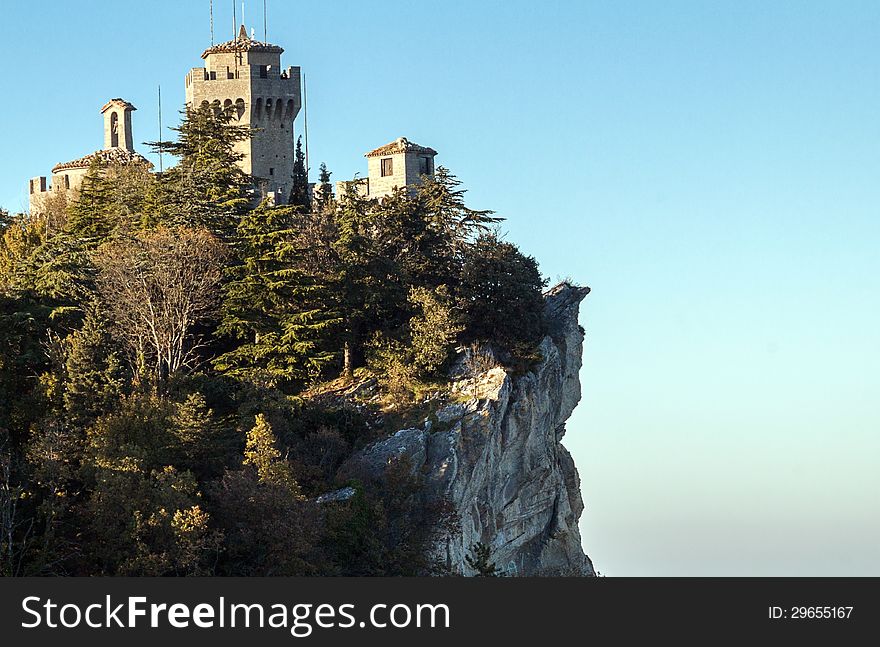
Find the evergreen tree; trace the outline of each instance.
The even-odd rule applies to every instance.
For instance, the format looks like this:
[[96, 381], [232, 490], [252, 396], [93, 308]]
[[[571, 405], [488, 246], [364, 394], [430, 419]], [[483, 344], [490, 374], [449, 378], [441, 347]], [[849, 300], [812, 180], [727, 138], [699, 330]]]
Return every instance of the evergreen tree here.
[[497, 344], [518, 355], [528, 355], [543, 336], [543, 288], [547, 283], [541, 276], [534, 258], [523, 255], [515, 245], [502, 241], [494, 233], [481, 236], [468, 251], [462, 271], [459, 295], [466, 322], [464, 341], [484, 341]]
[[64, 231], [75, 239], [79, 245], [87, 249], [94, 249], [109, 237], [117, 225], [112, 208], [112, 199], [113, 183], [105, 177], [108, 164], [97, 157], [91, 164], [83, 180], [76, 197], [69, 207], [69, 215]]
[[92, 163], [75, 197], [68, 207], [68, 216], [63, 231], [76, 239], [77, 243], [86, 249], [92, 250], [117, 233], [130, 233], [151, 222], [144, 211], [155, 180], [147, 163], [135, 161], [129, 163], [109, 162], [96, 158]]
[[107, 325], [96, 312], [90, 312], [85, 318], [82, 328], [72, 333], [64, 340], [65, 356], [63, 395], [64, 410], [68, 421], [73, 425], [82, 428], [91, 424], [99, 417], [112, 411], [125, 391], [126, 386], [120, 357], [114, 348], [114, 342], [107, 330]]
[[498, 577], [501, 573], [495, 564], [490, 561], [491, 553], [491, 549], [488, 545], [478, 542], [471, 547], [471, 554], [465, 556], [465, 560], [468, 566], [475, 571], [477, 577]]
[[232, 440], [221, 422], [209, 407], [203, 394], [197, 392], [189, 394], [183, 402], [177, 404], [171, 419], [170, 430], [175, 439], [175, 464], [181, 469], [190, 470], [200, 477], [216, 476], [221, 473], [225, 458], [232, 448]]
[[289, 198], [289, 205], [301, 207], [305, 210], [311, 208], [308, 191], [308, 170], [305, 165], [305, 159], [302, 148], [302, 136], [297, 139], [292, 179], [292, 186]]
[[299, 494], [299, 487], [294, 478], [289, 464], [276, 447], [277, 441], [270, 425], [263, 414], [257, 414], [254, 427], [247, 434], [243, 466], [251, 466], [255, 469], [260, 482], [283, 486], [295, 494]]
[[330, 180], [331, 174], [328, 170], [325, 163], [322, 162], [319, 168], [319, 183], [316, 192], [314, 208], [315, 211], [323, 211], [329, 208], [333, 198], [333, 188]]
[[146, 202], [147, 208], [155, 218], [167, 225], [206, 228], [222, 240], [228, 240], [233, 236], [240, 217], [247, 211], [253, 190], [251, 178], [241, 170], [237, 163], [243, 159], [243, 154], [235, 151], [235, 145], [251, 136], [249, 128], [232, 124], [234, 117], [232, 109], [223, 110], [206, 105], [195, 108], [187, 107], [181, 125], [173, 129], [178, 133], [177, 141], [154, 142], [150, 144], [154, 151], [169, 153], [179, 158], [179, 163], [161, 175]]
[[244, 217], [239, 225], [237, 248], [241, 263], [228, 269], [219, 333], [236, 341], [236, 346], [215, 360], [216, 369], [231, 375], [269, 386], [284, 386], [299, 383], [318, 376], [336, 357], [328, 338], [340, 322], [319, 279], [302, 269], [301, 249], [296, 243], [298, 210], [293, 206], [270, 207], [265, 203]]

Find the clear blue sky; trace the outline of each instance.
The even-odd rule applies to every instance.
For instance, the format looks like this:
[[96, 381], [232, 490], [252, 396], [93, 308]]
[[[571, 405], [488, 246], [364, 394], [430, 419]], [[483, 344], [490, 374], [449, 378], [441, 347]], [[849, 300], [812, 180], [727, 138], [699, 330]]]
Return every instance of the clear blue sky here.
[[[880, 2], [588, 2], [301, 2], [270, 0], [269, 40], [285, 46], [284, 63], [301, 65], [308, 78], [311, 166], [325, 160], [338, 180], [366, 170], [362, 153], [402, 135], [441, 151], [438, 160], [466, 182], [473, 207], [497, 209], [510, 239], [537, 257], [550, 279], [568, 276], [593, 288], [581, 312], [587, 333], [582, 400], [565, 437], [580, 470], [587, 508], [581, 522], [586, 550], [607, 575], [880, 575], [880, 259], [880, 46]], [[136, 142], [157, 138], [156, 86], [162, 85], [167, 125], [183, 102], [183, 77], [209, 43], [208, 0], [132, 2], [28, 2], [4, 1], [2, 137], [0, 204], [16, 211], [26, 202], [26, 179], [102, 146], [100, 106], [118, 95], [139, 106], [133, 120]], [[215, 10], [218, 40], [231, 34], [231, 2], [217, 0]], [[261, 1], [249, 0], [248, 17], [261, 14]]]

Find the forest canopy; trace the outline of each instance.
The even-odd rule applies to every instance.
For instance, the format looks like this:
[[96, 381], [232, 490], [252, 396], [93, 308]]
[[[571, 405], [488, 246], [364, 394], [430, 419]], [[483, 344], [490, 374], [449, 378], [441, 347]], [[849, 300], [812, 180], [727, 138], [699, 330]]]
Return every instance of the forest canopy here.
[[[543, 281], [536, 262], [499, 236], [493, 212], [468, 208], [459, 180], [444, 168], [378, 202], [352, 193], [329, 197], [329, 171], [321, 165], [322, 190], [313, 201], [301, 183], [288, 205], [257, 202], [254, 181], [240, 170], [234, 144], [251, 135], [228, 113], [202, 108], [185, 112], [174, 142], [156, 142], [153, 148], [177, 156], [176, 166], [156, 174], [145, 164], [94, 163], [74, 200], [53, 202], [39, 213], [13, 215], [0, 211], [0, 573], [10, 575], [413, 575], [443, 572], [427, 556], [432, 527], [456, 531], [441, 506], [424, 504], [418, 476], [401, 463], [381, 482], [357, 482], [340, 469], [353, 454], [388, 431], [381, 421], [390, 410], [402, 415], [427, 391], [443, 389], [458, 347], [478, 344], [515, 370], [534, 362], [542, 336]], [[374, 413], [314, 394], [372, 379], [382, 395]], [[349, 485], [355, 494], [339, 503], [319, 504], [316, 497]]]

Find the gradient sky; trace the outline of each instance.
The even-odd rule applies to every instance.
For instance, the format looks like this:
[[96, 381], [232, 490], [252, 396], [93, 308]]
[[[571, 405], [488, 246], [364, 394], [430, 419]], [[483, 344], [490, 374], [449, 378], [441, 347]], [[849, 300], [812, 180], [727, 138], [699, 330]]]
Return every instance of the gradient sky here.
[[[587, 508], [581, 522], [585, 548], [604, 575], [880, 575], [880, 259], [880, 3], [870, 2], [622, 2], [446, 1], [304, 2], [269, 0], [269, 40], [285, 47], [284, 64], [301, 65], [307, 77], [311, 165], [326, 161], [336, 180], [367, 171], [362, 153], [402, 135], [441, 152], [437, 160], [464, 180], [473, 207], [497, 209], [509, 238], [537, 258], [550, 280], [569, 277], [593, 288], [580, 313], [587, 332], [582, 380], [585, 396], [569, 424], [566, 440], [580, 470]], [[210, 41], [207, 0], [39, 2], [3, 1], [0, 205], [16, 211], [26, 205], [26, 179], [102, 146], [101, 104], [116, 95], [135, 103], [135, 142], [157, 139], [156, 87], [162, 85], [165, 124], [172, 124], [184, 99], [183, 78]], [[231, 2], [216, 1], [216, 40], [227, 40], [232, 32]], [[248, 24], [262, 34], [261, 1], [247, 2]]]

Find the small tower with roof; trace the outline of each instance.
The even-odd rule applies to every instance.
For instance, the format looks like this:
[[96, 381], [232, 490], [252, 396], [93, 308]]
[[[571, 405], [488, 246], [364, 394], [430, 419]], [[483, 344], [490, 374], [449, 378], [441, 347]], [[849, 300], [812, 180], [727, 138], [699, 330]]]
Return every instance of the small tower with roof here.
[[57, 164], [52, 168], [51, 185], [45, 176], [33, 177], [29, 183], [29, 205], [32, 214], [41, 212], [45, 206], [48, 199], [53, 196], [63, 196], [65, 202], [75, 197], [84, 179], [95, 162], [126, 165], [131, 164], [140, 164], [150, 169], [153, 165], [145, 158], [134, 150], [131, 113], [136, 110], [135, 106], [120, 98], [113, 98], [100, 109], [104, 120], [104, 148], [83, 157]]
[[420, 183], [422, 176], [433, 176], [435, 168], [434, 159], [437, 153], [434, 149], [416, 144], [403, 137], [364, 154], [368, 161], [368, 177], [352, 182], [337, 182], [337, 195], [344, 195], [346, 189], [350, 187], [356, 190], [361, 196], [371, 198], [382, 198], [392, 193], [396, 188], [413, 187]]
[[132, 104], [120, 98], [113, 98], [102, 107], [101, 112], [104, 117], [104, 149], [121, 148], [130, 151], [134, 150], [133, 142], [131, 113], [137, 109]]
[[201, 56], [206, 66], [192, 69], [185, 77], [186, 102], [189, 107], [212, 106], [215, 110], [228, 109], [232, 111], [235, 124], [252, 128], [254, 133], [251, 138], [236, 144], [236, 150], [243, 155], [240, 165], [243, 171], [255, 177], [261, 195], [280, 203], [286, 202], [292, 186], [295, 147], [294, 122], [301, 108], [300, 67], [281, 68], [281, 55], [284, 50], [279, 46], [251, 39], [243, 24], [236, 39], [208, 47]]

